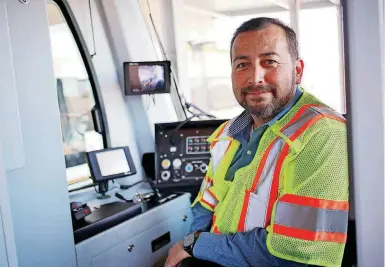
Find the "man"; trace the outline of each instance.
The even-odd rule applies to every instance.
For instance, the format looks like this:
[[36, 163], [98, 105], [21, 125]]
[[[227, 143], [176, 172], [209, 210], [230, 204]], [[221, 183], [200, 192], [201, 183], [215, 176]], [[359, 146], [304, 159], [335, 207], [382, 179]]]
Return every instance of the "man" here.
[[236, 31], [231, 43], [232, 84], [235, 97], [245, 110], [242, 114], [219, 127], [210, 138], [212, 156], [208, 171], [197, 198], [193, 205], [194, 219], [190, 233], [170, 250], [165, 266], [174, 266], [192, 257], [206, 261], [206, 265], [239, 266], [298, 266], [303, 265], [340, 266], [346, 241], [348, 214], [348, 174], [346, 128], [343, 117], [299, 87], [305, 65], [298, 55], [297, 42], [295, 32], [277, 20], [269, 18], [256, 18], [243, 23]]

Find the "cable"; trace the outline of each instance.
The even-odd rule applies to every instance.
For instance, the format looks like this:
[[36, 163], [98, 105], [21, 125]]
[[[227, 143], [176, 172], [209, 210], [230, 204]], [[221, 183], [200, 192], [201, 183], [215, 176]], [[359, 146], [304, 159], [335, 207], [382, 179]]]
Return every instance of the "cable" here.
[[173, 137], [177, 131], [187, 123], [193, 119], [193, 118], [201, 116], [207, 116], [207, 114], [206, 113], [202, 113], [200, 114], [195, 114], [179, 124], [173, 131], [170, 136], [170, 143], [173, 145], [175, 145], [175, 140], [174, 142]]
[[113, 182], [115, 185], [121, 189], [126, 190], [134, 186], [144, 182], [145, 181], [139, 181], [130, 185], [120, 184]]
[[[154, 31], [160, 48], [162, 55], [164, 60], [167, 60], [167, 55], [164, 48], [163, 44], [161, 40], [158, 32], [156, 27], [152, 16], [151, 9], [149, 2], [149, 0], [146, 1], [148, 7], [149, 17]], [[182, 98], [179, 92], [179, 90], [175, 76], [175, 74], [172, 67], [171, 68], [171, 75], [173, 79], [177, 96], [179, 101], [182, 108], [183, 113], [186, 119], [188, 117], [186, 112], [186, 108], [183, 103], [182, 100]]]
[[199, 111], [200, 113], [205, 115], [210, 118], [216, 119], [216, 116], [207, 113], [195, 105], [191, 103], [187, 102], [185, 102], [185, 104], [187, 108], [187, 109], [190, 113], [194, 114], [196, 114], [192, 112], [188, 109], [191, 107]]
[[91, 8], [91, 4], [90, 0], [88, 0], [89, 4], [89, 10], [90, 14], [91, 26], [93, 41], [93, 44], [94, 52], [95, 53], [91, 54], [91, 58], [94, 58], [92, 57], [96, 56], [96, 48], [95, 37], [94, 33], [93, 20]]
[[[177, 87], [177, 82], [175, 78], [175, 76], [172, 70], [171, 72], [172, 78], [173, 78], [176, 91], [178, 99], [182, 107], [183, 112], [185, 116], [185, 118], [188, 118], [186, 111], [186, 109], [188, 110], [184, 104], [183, 105], [181, 94], [180, 96], [178, 85]], [[186, 104], [186, 101], [185, 102]]]
[[[185, 98], [180, 94], [176, 75], [172, 67], [171, 68], [171, 75], [173, 79], [178, 100], [182, 108], [185, 118], [188, 118], [186, 111], [186, 110], [194, 116], [199, 118], [204, 115], [208, 117], [213, 118], [215, 119], [216, 117], [203, 111], [203, 110], [192, 104], [187, 102]], [[161, 51], [164, 60], [167, 60], [167, 55], [165, 51], [164, 47], [159, 34], [155, 25], [152, 15], [151, 8], [149, 2], [149, 0], [146, 0], [146, 1], [148, 8], [149, 17], [154, 31]], [[189, 107], [192, 107], [199, 111], [202, 114], [197, 114], [189, 110]]]

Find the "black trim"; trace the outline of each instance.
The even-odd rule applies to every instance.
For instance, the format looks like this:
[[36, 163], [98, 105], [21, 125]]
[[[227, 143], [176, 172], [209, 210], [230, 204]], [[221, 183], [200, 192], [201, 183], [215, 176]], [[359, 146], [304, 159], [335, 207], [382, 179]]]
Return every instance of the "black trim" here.
[[[102, 135], [103, 143], [104, 148], [109, 148], [111, 144], [110, 139], [105, 108], [102, 97], [100, 86], [98, 82], [96, 73], [93, 64], [91, 56], [88, 50], [87, 46], [75, 17], [67, 1], [68, 0], [51, 0], [56, 4], [60, 10], [72, 34], [77, 46], [85, 67], [91, 86], [95, 103], [95, 105], [92, 110], [92, 116], [94, 123], [95, 130]], [[74, 189], [68, 191], [71, 192], [91, 187], [93, 187], [93, 184], [89, 185]], [[96, 115], [98, 115], [96, 119]]]
[[[97, 183], [124, 177], [133, 175], [137, 173], [129, 148], [126, 146], [122, 147], [109, 148], [100, 150], [89, 152], [86, 153], [87, 159], [88, 164], [90, 168], [91, 177], [94, 183]], [[124, 151], [129, 168], [129, 170], [127, 173], [123, 173], [115, 174], [107, 176], [103, 176], [101, 172], [99, 164], [97, 158], [97, 154], [110, 151], [116, 151], [118, 150], [122, 150]]]
[[98, 82], [96, 73], [93, 65], [92, 60], [85, 41], [83, 37], [74, 15], [67, 0], [52, 0], [59, 8], [63, 15], [65, 19], [67, 24], [71, 31], [84, 63], [91, 86], [94, 97], [95, 103], [95, 107], [91, 110], [99, 110], [100, 120], [99, 125], [101, 132], [98, 132], [102, 135], [104, 148], [108, 148], [110, 144], [110, 140], [104, 103], [101, 97], [102, 96], [100, 86]]
[[[137, 61], [135, 62], [123, 62], [124, 89], [125, 93], [126, 96], [137, 95], [162, 94], [165, 93], [170, 93], [171, 91], [171, 62], [169, 61], [143, 61], [139, 62]], [[129, 81], [130, 69], [128, 67], [132, 65], [141, 66], [148, 66], [155, 65], [162, 66], [164, 69], [164, 88], [160, 89], [155, 89], [152, 91], [145, 90], [137, 92], [134, 92]]]

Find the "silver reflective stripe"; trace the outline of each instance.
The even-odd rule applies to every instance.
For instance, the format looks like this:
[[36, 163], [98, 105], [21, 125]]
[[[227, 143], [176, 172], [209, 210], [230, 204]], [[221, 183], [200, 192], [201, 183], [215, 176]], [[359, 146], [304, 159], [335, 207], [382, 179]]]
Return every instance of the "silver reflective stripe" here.
[[222, 158], [224, 156], [230, 142], [230, 140], [219, 140], [212, 149], [211, 153], [212, 157], [212, 171], [214, 175], [214, 173]]
[[[232, 118], [226, 125], [223, 130], [221, 134], [212, 141], [212, 143], [216, 143], [212, 149], [211, 152], [212, 169], [212, 173], [213, 175], [215, 171], [225, 153], [230, 142], [229, 131], [230, 126], [231, 126], [236, 119], [237, 118]], [[228, 140], [215, 140], [219, 138], [228, 138]]]
[[342, 115], [335, 111], [330, 108], [321, 106], [313, 106], [310, 108], [322, 114], [328, 114], [339, 118], [344, 120], [345, 122], [345, 118]]
[[285, 129], [281, 132], [286, 136], [289, 137], [293, 135], [293, 134], [310, 120], [318, 115], [318, 113], [310, 109], [306, 109], [300, 118], [292, 124], [284, 128]]
[[276, 211], [274, 223], [281, 225], [298, 229], [307, 230], [315, 232], [322, 232], [343, 233], [347, 233], [348, 211], [338, 210], [333, 210], [323, 209], [306, 206], [302, 206], [291, 204], [284, 202], [278, 202], [276, 209]]
[[274, 144], [270, 151], [265, 164], [257, 187], [255, 193], [250, 193], [249, 203], [247, 209], [245, 221], [245, 231], [251, 230], [257, 227], [265, 228], [265, 223], [268, 204], [272, 184], [274, 175], [275, 168], [277, 163], [277, 159], [280, 152], [285, 144], [283, 139], [279, 138]]
[[207, 178], [203, 179], [202, 184], [201, 182], [200, 190], [198, 191], [202, 192], [206, 189], [210, 187], [211, 187], [211, 182], [207, 182], [206, 179]]
[[207, 190], [208, 189], [206, 189], [203, 194], [202, 199], [203, 199], [207, 202], [213, 205], [214, 206], [216, 206], [218, 202]]
[[279, 138], [275, 143], [271, 149], [268, 156], [262, 172], [261, 175], [258, 185], [256, 189], [256, 193], [261, 196], [268, 198], [270, 193], [271, 187], [276, 166], [279, 154], [283, 148], [284, 144], [285, 146], [285, 142], [283, 139]]
[[264, 228], [267, 209], [268, 203], [268, 199], [253, 193], [250, 193], [250, 195], [245, 222], [245, 230], [243, 231], [249, 231], [257, 227]]
[[[269, 199], [273, 180], [279, 154], [286, 143], [282, 138], [278, 138], [275, 142], [270, 151], [260, 177], [258, 183], [255, 193], [251, 193], [249, 198], [245, 221], [245, 231], [251, 230], [257, 227], [265, 228], [266, 222], [266, 217]], [[310, 109], [306, 109], [299, 119], [287, 127], [282, 131], [285, 136], [290, 137], [299, 129], [311, 119], [318, 115], [318, 113]]]

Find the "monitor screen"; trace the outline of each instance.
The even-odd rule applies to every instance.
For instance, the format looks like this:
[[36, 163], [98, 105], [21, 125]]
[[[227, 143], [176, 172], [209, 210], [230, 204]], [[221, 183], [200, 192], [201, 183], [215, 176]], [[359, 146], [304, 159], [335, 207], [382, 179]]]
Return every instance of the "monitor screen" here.
[[155, 94], [164, 93], [170, 93], [170, 61], [157, 61], [155, 62], [125, 62], [124, 65], [125, 89], [125, 94], [128, 95]]
[[130, 170], [126, 156], [123, 149], [117, 149], [119, 150], [114, 150], [101, 152], [97, 153], [96, 154], [97, 161], [100, 169], [101, 175], [104, 177], [119, 174], [121, 173], [128, 174]]
[[119, 147], [117, 148], [111, 148], [89, 152], [87, 154], [87, 158], [89, 165], [92, 178], [95, 182], [99, 182], [131, 175], [136, 174], [136, 171], [128, 147]]

